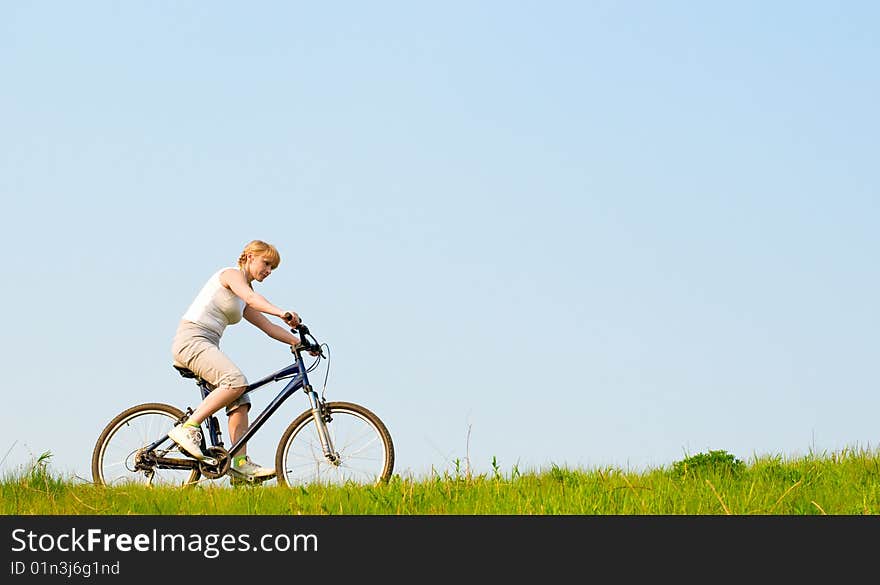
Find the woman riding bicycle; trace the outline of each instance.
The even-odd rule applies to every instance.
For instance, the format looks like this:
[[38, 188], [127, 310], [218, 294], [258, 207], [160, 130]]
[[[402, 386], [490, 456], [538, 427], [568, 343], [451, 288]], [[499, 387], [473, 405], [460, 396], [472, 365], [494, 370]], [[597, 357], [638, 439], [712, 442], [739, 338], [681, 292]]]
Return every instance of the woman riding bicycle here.
[[[202, 437], [200, 424], [225, 405], [230, 439], [233, 445], [248, 428], [249, 395], [243, 393], [248, 383], [243, 373], [219, 348], [220, 339], [228, 325], [238, 323], [242, 317], [274, 339], [295, 347], [300, 344], [300, 339], [285, 328], [272, 323], [264, 314], [280, 318], [293, 329], [301, 322], [296, 312], [280, 309], [254, 290], [252, 284], [254, 280], [261, 282], [280, 264], [280, 255], [275, 247], [260, 240], [254, 240], [246, 245], [238, 260], [238, 267], [221, 268], [211, 276], [183, 315], [172, 343], [174, 365], [187, 368], [214, 387], [186, 421], [169, 431], [169, 437], [186, 453], [200, 460], [209, 456], [201, 450]], [[236, 480], [265, 480], [275, 475], [275, 469], [261, 466], [250, 460], [244, 444], [233, 458], [229, 473]]]

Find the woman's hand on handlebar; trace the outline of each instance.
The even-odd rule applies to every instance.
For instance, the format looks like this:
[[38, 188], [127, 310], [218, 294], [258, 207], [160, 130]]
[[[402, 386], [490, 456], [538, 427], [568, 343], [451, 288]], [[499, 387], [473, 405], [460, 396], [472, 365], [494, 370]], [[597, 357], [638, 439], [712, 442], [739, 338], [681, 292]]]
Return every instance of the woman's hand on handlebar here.
[[288, 326], [295, 329], [301, 322], [299, 315], [295, 312], [291, 311], [286, 311], [282, 316], [282, 318]]

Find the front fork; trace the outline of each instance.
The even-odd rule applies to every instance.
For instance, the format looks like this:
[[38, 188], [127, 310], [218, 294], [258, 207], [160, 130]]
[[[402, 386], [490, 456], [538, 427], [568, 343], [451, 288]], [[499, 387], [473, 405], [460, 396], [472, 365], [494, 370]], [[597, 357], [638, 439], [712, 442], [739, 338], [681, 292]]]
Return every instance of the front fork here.
[[331, 418], [330, 414], [324, 402], [317, 394], [310, 385], [306, 385], [303, 389], [310, 403], [312, 416], [316, 427], [319, 440], [321, 444], [324, 455], [331, 464], [338, 465], [340, 462], [340, 456], [335, 450], [326, 423], [330, 422]]

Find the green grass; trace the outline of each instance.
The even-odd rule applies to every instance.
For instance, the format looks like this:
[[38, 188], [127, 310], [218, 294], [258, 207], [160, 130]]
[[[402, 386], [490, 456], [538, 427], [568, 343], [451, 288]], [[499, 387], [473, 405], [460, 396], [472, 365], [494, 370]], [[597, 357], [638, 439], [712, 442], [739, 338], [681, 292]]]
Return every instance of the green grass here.
[[64, 514], [115, 515], [245, 514], [250, 515], [615, 515], [875, 515], [880, 513], [880, 452], [864, 449], [848, 449], [830, 454], [813, 454], [792, 459], [775, 456], [758, 457], [746, 463], [723, 451], [711, 451], [682, 459], [671, 466], [637, 473], [614, 468], [574, 469], [557, 466], [527, 473], [503, 473], [493, 462], [494, 472], [486, 475], [438, 474], [422, 479], [394, 476], [387, 484], [369, 487], [330, 487], [310, 486], [283, 488], [275, 486], [231, 488], [206, 484], [191, 488], [99, 487], [81, 480], [75, 481], [54, 475], [47, 464], [52, 455], [46, 453], [28, 469], [0, 481], [0, 498], [3, 515], [59, 515]]

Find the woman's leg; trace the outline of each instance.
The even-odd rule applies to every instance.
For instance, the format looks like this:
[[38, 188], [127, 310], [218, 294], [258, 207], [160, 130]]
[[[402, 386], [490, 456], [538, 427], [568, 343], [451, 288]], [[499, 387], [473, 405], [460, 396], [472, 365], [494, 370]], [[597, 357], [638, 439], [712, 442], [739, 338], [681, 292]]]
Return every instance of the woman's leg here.
[[[247, 386], [239, 386], [235, 387], [226, 386], [210, 391], [184, 424], [169, 431], [169, 437], [180, 445], [181, 449], [200, 460], [208, 455], [202, 450], [199, 444], [202, 440], [202, 435], [200, 426], [203, 421], [225, 406], [234, 401], [241, 396]], [[240, 424], [240, 415], [235, 427], [230, 420], [230, 433], [233, 442], [243, 431], [236, 433]], [[244, 410], [240, 407], [233, 412]], [[246, 414], [245, 416], [245, 430], [247, 425]]]
[[[196, 426], [200, 424], [207, 418], [238, 398], [244, 391], [246, 387], [243, 386], [239, 387], [225, 387], [217, 388], [211, 391], [194, 411], [187, 422]], [[232, 428], [230, 428], [231, 441], [235, 442], [235, 437], [232, 436]], [[245, 429], [247, 423], [246, 410], [245, 412]], [[232, 414], [241, 410], [241, 408], [237, 408]]]
[[[234, 483], [243, 480], [251, 481], [268, 479], [275, 476], [274, 468], [263, 467], [251, 461], [247, 456], [247, 443], [234, 453], [230, 473]], [[251, 405], [247, 403], [233, 405], [232, 411], [227, 410], [229, 432], [232, 446], [242, 437], [249, 427], [248, 414]]]
[[219, 348], [220, 336], [192, 323], [181, 322], [172, 344], [172, 353], [175, 363], [187, 368], [209, 383], [212, 389], [195, 410], [187, 422], [193, 426], [197, 426], [210, 416], [239, 398], [246, 388], [247, 379], [239, 369]]
[[[249, 424], [248, 419], [248, 412], [250, 408], [250, 404], [243, 404], [228, 414], [228, 425], [230, 440], [230, 446], [235, 444], [238, 439], [242, 436], [247, 429]], [[247, 444], [244, 444], [235, 454], [235, 456], [245, 456], [247, 453]]]

